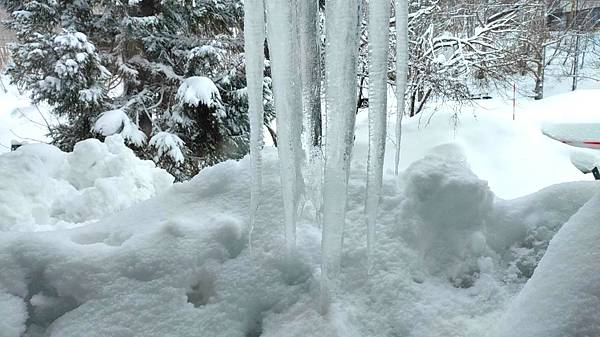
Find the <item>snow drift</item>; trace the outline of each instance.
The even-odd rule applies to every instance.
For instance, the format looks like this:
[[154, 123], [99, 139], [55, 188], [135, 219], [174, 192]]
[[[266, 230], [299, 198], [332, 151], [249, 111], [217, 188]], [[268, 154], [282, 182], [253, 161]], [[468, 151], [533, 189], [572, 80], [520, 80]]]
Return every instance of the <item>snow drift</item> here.
[[598, 215], [600, 207], [600, 193], [577, 212], [561, 229], [551, 241], [547, 251], [532, 277], [518, 296], [500, 322], [494, 337], [514, 337], [518, 336], [541, 337], [573, 337], [596, 336], [600, 333], [600, 275], [598, 263], [600, 259], [600, 231], [598, 227]]
[[[285, 247], [279, 166], [274, 149], [263, 150], [264, 191], [252, 237], [252, 252], [248, 247], [250, 160], [230, 161], [208, 168], [190, 182], [174, 185], [155, 197], [80, 228], [39, 233], [0, 233], [0, 337], [34, 336], [65, 337], [92, 336], [199, 336], [320, 336], [484, 336], [529, 277], [526, 267], [534, 268], [555, 231], [593, 195], [598, 186], [594, 181], [557, 185], [524, 198], [507, 201], [495, 198], [485, 182], [474, 176], [459, 148], [446, 144], [412, 165], [400, 184], [390, 175], [384, 177], [371, 276], [367, 277], [364, 205], [366, 173], [361, 167], [350, 171], [347, 217], [340, 278], [331, 284], [332, 304], [326, 317], [319, 313], [320, 229], [308, 204], [298, 220], [297, 250], [294, 256], [283, 258], [281, 252]], [[95, 151], [104, 151], [112, 165], [119, 163], [109, 149], [122, 146], [113, 137], [105, 144], [84, 141], [85, 156], [76, 160], [78, 150], [69, 155], [54, 151], [45, 165], [48, 176], [60, 176], [74, 187], [97, 186], [109, 164], [88, 160]], [[121, 167], [122, 176], [134, 169], [142, 170], [155, 188], [171, 181], [160, 171], [143, 166], [144, 162], [131, 161]], [[31, 162], [25, 150], [9, 156], [11, 164]], [[560, 199], [577, 195], [557, 208]]]
[[161, 169], [156, 168], [152, 162], [139, 160], [133, 152], [124, 145], [122, 137], [118, 136], [106, 137], [104, 144], [94, 138], [77, 143], [72, 153], [64, 153], [54, 146], [43, 144], [23, 145], [17, 151], [0, 155], [0, 231], [25, 231], [48, 230], [57, 227], [68, 227], [98, 219], [149, 198], [173, 184], [173, 177]]

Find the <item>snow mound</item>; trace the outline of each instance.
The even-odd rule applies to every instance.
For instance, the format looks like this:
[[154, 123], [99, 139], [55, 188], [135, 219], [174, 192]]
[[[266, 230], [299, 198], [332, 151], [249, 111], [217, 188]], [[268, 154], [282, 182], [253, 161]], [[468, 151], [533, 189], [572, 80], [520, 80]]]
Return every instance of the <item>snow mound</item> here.
[[501, 320], [496, 331], [492, 336], [499, 337], [515, 337], [519, 336], [538, 337], [558, 337], [571, 336], [575, 337], [596, 336], [600, 335], [600, 267], [598, 263], [600, 256], [600, 231], [598, 227], [598, 217], [600, 206], [600, 194], [597, 194], [566, 223], [551, 241], [547, 251], [533, 275]]
[[97, 219], [146, 199], [167, 188], [173, 183], [173, 177], [161, 169], [156, 168], [152, 162], [139, 160], [130, 149], [124, 145], [122, 137], [117, 135], [106, 138], [104, 143], [94, 139], [79, 142], [72, 153], [64, 153], [54, 146], [42, 144], [25, 145], [13, 152], [0, 155], [0, 231], [25, 231], [48, 230], [57, 227], [67, 227]]
[[[467, 270], [456, 270], [457, 266], [465, 268], [465, 262], [470, 256], [479, 257], [487, 246], [483, 232], [485, 221], [492, 209], [494, 197], [488, 186], [486, 181], [481, 180], [471, 171], [464, 155], [456, 145], [448, 144], [434, 148], [431, 154], [411, 165], [404, 176], [407, 199], [406, 207], [414, 211], [420, 220], [414, 228], [416, 243], [434, 271], [445, 270], [447, 276], [453, 279]], [[472, 263], [476, 266], [476, 258]]]

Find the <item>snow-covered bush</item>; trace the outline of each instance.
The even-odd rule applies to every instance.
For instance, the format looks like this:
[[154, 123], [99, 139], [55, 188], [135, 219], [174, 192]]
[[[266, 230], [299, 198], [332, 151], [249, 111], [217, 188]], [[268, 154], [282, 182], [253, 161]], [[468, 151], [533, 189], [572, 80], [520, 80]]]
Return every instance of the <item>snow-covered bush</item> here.
[[72, 153], [64, 153], [54, 146], [41, 144], [24, 145], [17, 150], [0, 156], [0, 166], [2, 173], [0, 177], [0, 231], [13, 230], [18, 231], [47, 230], [59, 227], [68, 227], [98, 219], [146, 199], [167, 188], [173, 183], [173, 177], [163, 170], [156, 168], [152, 162], [139, 160], [131, 150], [125, 146], [122, 138], [117, 135], [106, 138], [104, 144], [94, 138], [77, 143]]

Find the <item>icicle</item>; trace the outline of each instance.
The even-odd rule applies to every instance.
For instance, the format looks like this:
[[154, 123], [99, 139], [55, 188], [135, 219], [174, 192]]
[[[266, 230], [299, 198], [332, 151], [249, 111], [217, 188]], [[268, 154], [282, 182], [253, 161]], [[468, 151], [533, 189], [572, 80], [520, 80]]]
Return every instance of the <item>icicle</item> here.
[[301, 166], [302, 156], [301, 134], [302, 130], [302, 111], [300, 79], [297, 50], [298, 42], [293, 9], [294, 4], [288, 0], [267, 0], [266, 4], [267, 10], [267, 29], [270, 52], [278, 137], [278, 150], [281, 173], [281, 179], [285, 217], [285, 233], [287, 254], [291, 253], [295, 247], [295, 234], [299, 195], [302, 188]]
[[401, 130], [402, 121], [405, 109], [405, 93], [407, 86], [408, 64], [408, 19], [409, 9], [407, 0], [395, 0], [396, 16], [396, 32], [397, 36], [396, 67], [397, 72], [396, 77], [397, 114], [396, 127], [396, 143], [395, 166], [395, 174], [398, 175], [399, 169], [401, 142], [402, 128]]
[[304, 135], [303, 140], [307, 162], [305, 168], [305, 175], [307, 187], [306, 193], [314, 208], [316, 221], [320, 223], [320, 219], [322, 200], [322, 153], [321, 149], [322, 135], [321, 106], [321, 61], [318, 16], [318, 0], [297, 1], [298, 30], [301, 56], [300, 61], [300, 66], [302, 81], [302, 98], [304, 119], [303, 124]]
[[330, 280], [338, 274], [342, 252], [343, 232], [345, 217], [348, 179], [351, 153], [353, 146], [356, 100], [356, 73], [358, 49], [358, 38], [359, 0], [328, 0], [326, 4], [326, 33], [327, 41], [325, 61], [326, 65], [326, 101], [327, 115], [323, 196], [324, 207], [323, 220], [322, 251], [321, 310], [326, 312], [330, 301]]
[[381, 190], [385, 150], [387, 101], [387, 80], [389, 41], [389, 21], [391, 9], [389, 1], [383, 0], [370, 0], [368, 6], [369, 18], [368, 22], [369, 44], [369, 147], [367, 171], [366, 209], [367, 223], [367, 251], [369, 270], [372, 266], [372, 257], [375, 240], [375, 225]]
[[246, 70], [247, 88], [249, 111], [250, 129], [250, 152], [252, 172], [250, 221], [249, 238], [249, 246], [252, 247], [251, 242], [251, 236], [254, 228], [256, 217], [256, 213], [259, 205], [262, 182], [262, 175], [261, 168], [262, 164], [261, 151], [263, 144], [263, 122], [264, 118], [263, 101], [264, 59], [265, 20], [264, 15], [264, 5], [263, 0], [246, 0], [244, 24]]
[[300, 65], [302, 81], [302, 92], [303, 110], [305, 118], [304, 131], [305, 129], [305, 144], [309, 155], [313, 146], [320, 146], [321, 142], [321, 75], [320, 44], [318, 32], [318, 0], [303, 0], [298, 2], [297, 16], [301, 58], [300, 59]]

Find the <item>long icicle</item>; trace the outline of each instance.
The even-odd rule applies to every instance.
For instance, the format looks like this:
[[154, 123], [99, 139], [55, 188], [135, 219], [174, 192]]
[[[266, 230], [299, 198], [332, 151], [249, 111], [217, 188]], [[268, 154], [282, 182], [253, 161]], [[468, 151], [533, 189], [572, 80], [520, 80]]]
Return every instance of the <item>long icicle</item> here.
[[368, 267], [370, 272], [373, 262], [373, 252], [375, 245], [375, 226], [381, 191], [385, 149], [387, 113], [387, 78], [389, 43], [389, 21], [391, 10], [390, 2], [386, 0], [370, 0], [368, 5], [369, 65], [369, 146], [367, 170], [366, 208], [367, 226], [367, 245]]
[[409, 9], [407, 0], [395, 0], [396, 20], [396, 32], [397, 36], [396, 53], [396, 85], [397, 107], [396, 134], [395, 174], [398, 175], [399, 170], [402, 130], [402, 121], [405, 109], [405, 94], [407, 86], [408, 64], [408, 19]]
[[263, 145], [263, 130], [264, 116], [263, 97], [264, 63], [265, 22], [264, 11], [264, 4], [263, 0], [246, 0], [244, 20], [244, 38], [248, 103], [249, 107], [248, 111], [250, 124], [250, 152], [252, 175], [250, 212], [249, 247], [252, 248], [252, 234], [256, 220], [256, 215], [260, 201], [262, 184], [262, 159], [261, 152]]
[[295, 248], [296, 234], [296, 221], [298, 209], [299, 196], [302, 188], [302, 176], [300, 171], [302, 164], [302, 147], [301, 143], [302, 121], [301, 80], [299, 70], [297, 50], [298, 42], [297, 36], [296, 21], [293, 16], [295, 1], [285, 0], [267, 0], [266, 4], [267, 12], [267, 30], [271, 63], [278, 138], [278, 149], [283, 199], [285, 218], [285, 230], [286, 250], [289, 257]]
[[327, 43], [325, 52], [326, 74], [326, 107], [327, 111], [324, 178], [323, 193], [323, 219], [321, 283], [321, 310], [324, 314], [329, 306], [330, 300], [331, 280], [336, 277], [339, 271], [342, 253], [347, 194], [347, 188], [351, 154], [353, 146], [355, 117], [357, 78], [356, 74], [358, 51], [358, 28], [360, 8], [360, 0], [328, 0], [326, 4], [326, 39]]

